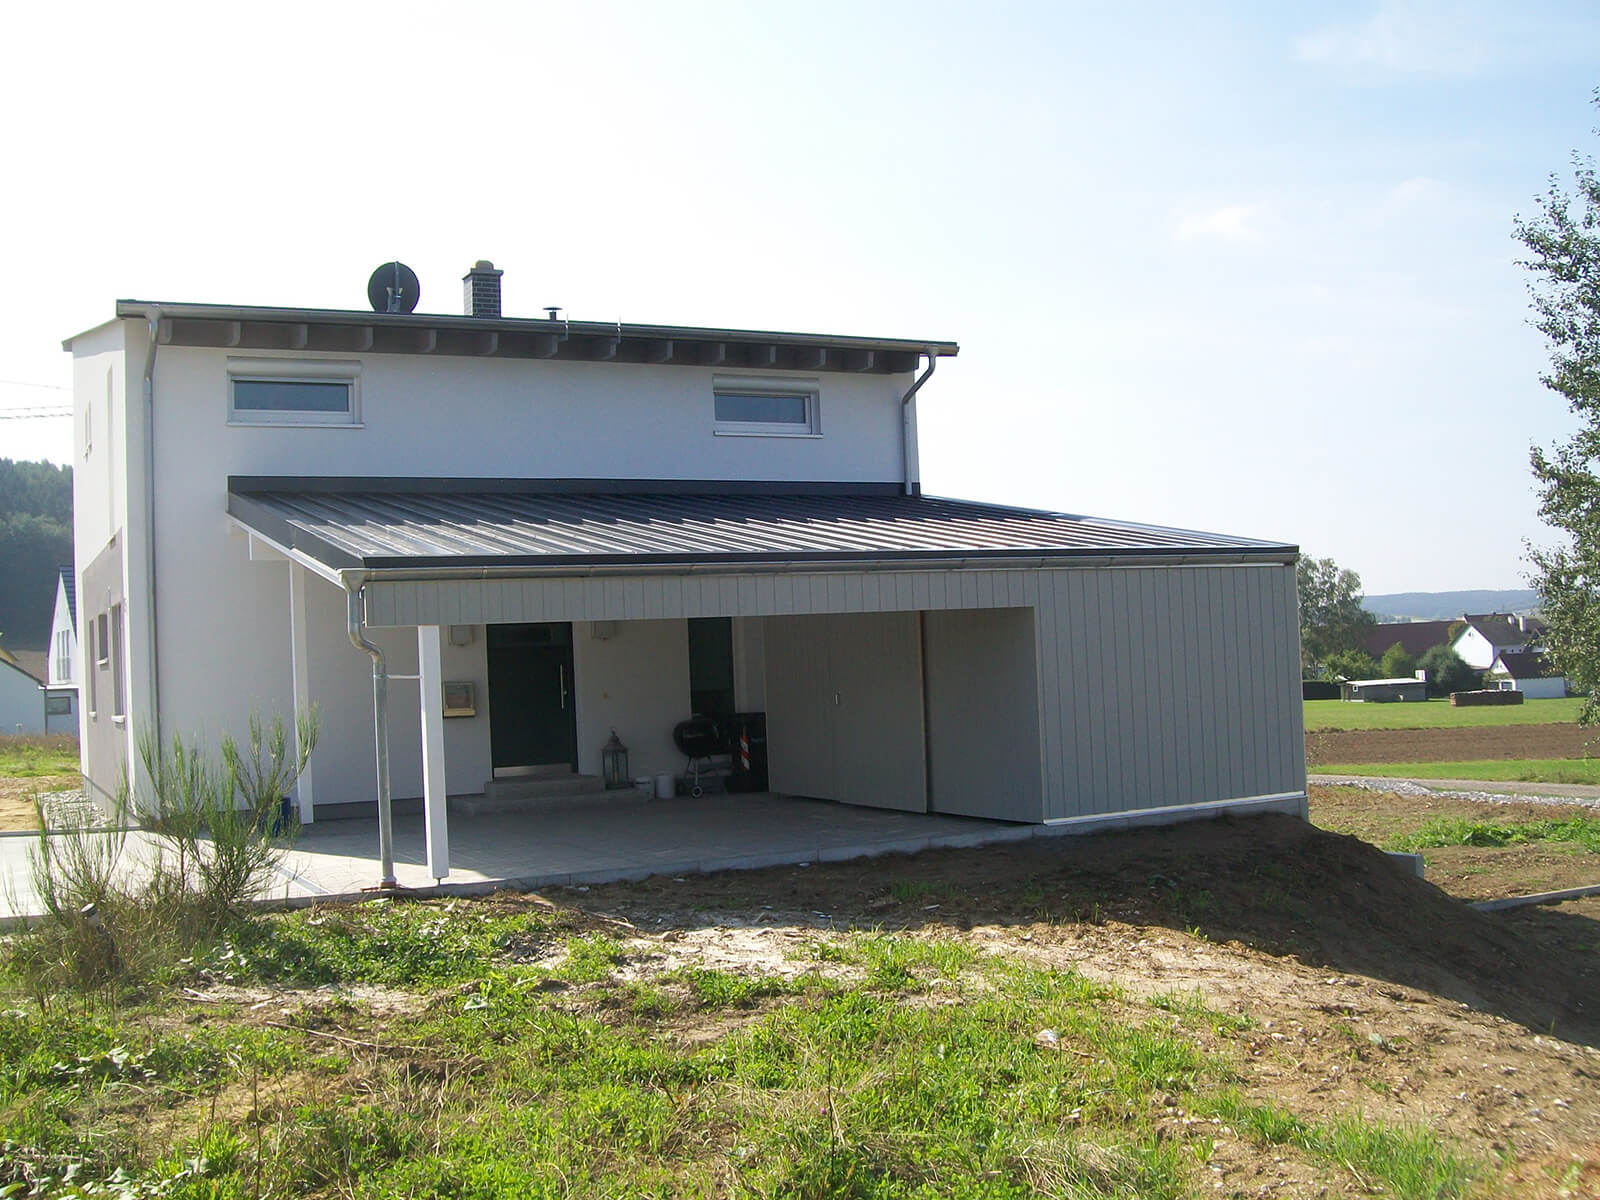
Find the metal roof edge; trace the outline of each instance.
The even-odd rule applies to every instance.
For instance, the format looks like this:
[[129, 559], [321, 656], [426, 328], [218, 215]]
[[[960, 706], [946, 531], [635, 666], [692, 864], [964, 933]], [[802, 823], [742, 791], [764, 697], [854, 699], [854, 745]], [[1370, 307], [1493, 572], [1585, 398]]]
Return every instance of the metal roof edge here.
[[892, 496], [903, 494], [903, 484], [898, 481], [750, 480], [583, 478], [291, 476], [229, 476], [226, 483], [230, 493], [253, 494], [309, 493], [318, 494], [514, 494], [547, 495], [572, 494], [642, 495], [823, 495]]
[[140, 300], [125, 298], [116, 301], [116, 319], [143, 318], [151, 308], [159, 308], [165, 319], [274, 322], [304, 324], [374, 326], [421, 329], [432, 328], [485, 332], [574, 333], [583, 336], [607, 336], [821, 346], [833, 349], [868, 349], [907, 353], [928, 353], [951, 358], [959, 353], [959, 343], [945, 339], [888, 338], [707, 327], [500, 317], [496, 318], [426, 313], [394, 314], [371, 311], [205, 304]]

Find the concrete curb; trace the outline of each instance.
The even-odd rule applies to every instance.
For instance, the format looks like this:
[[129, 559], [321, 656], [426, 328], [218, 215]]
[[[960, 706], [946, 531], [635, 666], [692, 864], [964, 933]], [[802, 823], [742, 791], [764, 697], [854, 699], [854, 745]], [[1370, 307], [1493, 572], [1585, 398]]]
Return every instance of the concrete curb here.
[[1474, 902], [1469, 906], [1481, 912], [1499, 911], [1520, 907], [1553, 903], [1600, 894], [1600, 884], [1575, 888]]

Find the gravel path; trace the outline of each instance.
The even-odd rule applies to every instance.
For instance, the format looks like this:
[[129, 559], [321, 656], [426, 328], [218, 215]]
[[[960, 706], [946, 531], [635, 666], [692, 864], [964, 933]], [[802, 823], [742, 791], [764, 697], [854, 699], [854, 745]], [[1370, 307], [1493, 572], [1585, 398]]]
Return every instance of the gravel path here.
[[1582, 805], [1600, 808], [1600, 786], [1588, 785], [1469, 780], [1310, 774], [1307, 783], [1328, 786], [1348, 786], [1412, 796], [1433, 795], [1497, 804], [1538, 804], [1554, 806]]

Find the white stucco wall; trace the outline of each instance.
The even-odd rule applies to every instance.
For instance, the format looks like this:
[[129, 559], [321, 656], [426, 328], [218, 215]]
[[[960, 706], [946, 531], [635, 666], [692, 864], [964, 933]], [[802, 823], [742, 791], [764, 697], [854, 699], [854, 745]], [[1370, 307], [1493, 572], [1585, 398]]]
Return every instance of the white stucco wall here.
[[1508, 681], [1500, 686], [1509, 686], [1523, 693], [1525, 699], [1540, 699], [1563, 698], [1567, 694], [1565, 677], [1559, 677], [1527, 679]]
[[629, 772], [635, 777], [682, 770], [683, 760], [671, 738], [673, 725], [691, 716], [687, 625], [685, 620], [617, 621], [615, 635], [603, 641], [592, 638], [590, 622], [573, 622], [573, 644], [577, 702], [577, 732], [580, 774], [601, 774], [601, 749], [614, 727], [629, 751]]
[[[79, 655], [76, 629], [71, 618], [71, 611], [66, 598], [65, 586], [58, 577], [48, 652], [48, 682], [52, 687], [63, 686], [76, 686], [79, 678]], [[58, 645], [65, 634], [68, 656], [67, 670], [63, 673], [59, 659]]]
[[1469, 627], [1459, 635], [1453, 644], [1453, 648], [1458, 656], [1475, 670], [1486, 671], [1492, 666], [1497, 656], [1497, 652], [1494, 646], [1474, 628]]

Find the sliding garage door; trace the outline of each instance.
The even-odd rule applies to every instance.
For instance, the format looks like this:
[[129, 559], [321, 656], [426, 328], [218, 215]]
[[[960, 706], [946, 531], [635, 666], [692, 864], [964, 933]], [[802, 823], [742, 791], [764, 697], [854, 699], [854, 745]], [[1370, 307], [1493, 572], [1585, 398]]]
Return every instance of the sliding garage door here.
[[920, 639], [917, 613], [892, 612], [766, 618], [765, 626], [769, 769], [772, 791], [860, 805], [920, 812], [927, 811], [927, 794]]

